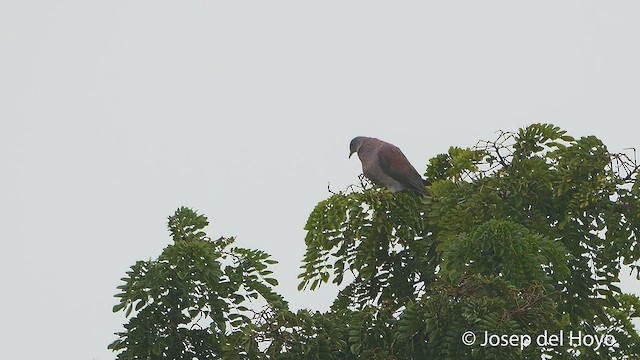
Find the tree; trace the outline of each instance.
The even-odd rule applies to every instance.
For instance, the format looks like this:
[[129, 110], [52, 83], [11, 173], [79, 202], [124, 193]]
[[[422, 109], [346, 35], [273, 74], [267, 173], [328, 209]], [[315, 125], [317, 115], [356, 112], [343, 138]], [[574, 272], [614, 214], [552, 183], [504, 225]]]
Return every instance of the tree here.
[[234, 238], [209, 239], [202, 230], [209, 223], [205, 217], [188, 208], [179, 208], [168, 222], [174, 244], [167, 246], [157, 260], [137, 261], [122, 279], [124, 284], [118, 287], [122, 291], [116, 295], [121, 301], [113, 308], [113, 312], [124, 311], [127, 318], [133, 311], [137, 312], [125, 326], [125, 331], [116, 334], [120, 337], [108, 347], [119, 352], [118, 359], [216, 359], [222, 357], [231, 359], [254, 358], [261, 352], [258, 347], [259, 335], [254, 329], [257, 325], [253, 320], [251, 309], [246, 306], [250, 299], [261, 299], [275, 309], [286, 309], [287, 303], [270, 288], [278, 282], [270, 277], [269, 265], [277, 263], [263, 251], [232, 247]]
[[[285, 301], [270, 288], [268, 255], [255, 250], [223, 250], [232, 243], [228, 239], [211, 242], [202, 234], [189, 243], [179, 239], [156, 261], [136, 263], [122, 287], [121, 301], [113, 311], [137, 312], [110, 348], [122, 351], [119, 358], [154, 358], [147, 354], [173, 354], [171, 358], [339, 359], [513, 359], [530, 358], [578, 359], [631, 359], [640, 354], [640, 339], [630, 320], [638, 316], [640, 298], [624, 293], [616, 286], [623, 263], [638, 273], [640, 210], [640, 186], [637, 182], [638, 165], [625, 154], [613, 154], [593, 135], [576, 140], [554, 125], [534, 124], [515, 133], [503, 133], [494, 141], [484, 141], [469, 150], [455, 147], [431, 159], [424, 175], [431, 184], [427, 199], [410, 193], [391, 193], [364, 182], [360, 189], [337, 193], [320, 202], [309, 216], [305, 229], [307, 250], [303, 260], [300, 288], [312, 290], [330, 281], [344, 286], [328, 312], [290, 311]], [[175, 250], [180, 256], [170, 256], [179, 243], [202, 249], [197, 255], [208, 259], [198, 272], [191, 253]], [[247, 296], [239, 295], [240, 290], [263, 297], [266, 307], [248, 316]], [[215, 313], [208, 328], [184, 330]], [[181, 228], [189, 221], [174, 222], [173, 235], [185, 233]], [[190, 264], [189, 276], [177, 277], [181, 264]], [[215, 281], [205, 283], [199, 276], [212, 270]], [[491, 335], [489, 345], [481, 345], [486, 335]], [[229, 257], [236, 261], [220, 270]], [[553, 341], [556, 334], [564, 343]], [[173, 289], [186, 289], [172, 295]]]

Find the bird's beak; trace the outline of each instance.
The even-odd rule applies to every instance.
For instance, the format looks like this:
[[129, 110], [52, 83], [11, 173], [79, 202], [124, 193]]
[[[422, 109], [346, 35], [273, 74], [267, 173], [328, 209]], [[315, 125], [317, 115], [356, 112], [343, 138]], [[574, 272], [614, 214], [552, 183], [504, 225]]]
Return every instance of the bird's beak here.
[[354, 152], [351, 152], [348, 157], [349, 159], [353, 154]]

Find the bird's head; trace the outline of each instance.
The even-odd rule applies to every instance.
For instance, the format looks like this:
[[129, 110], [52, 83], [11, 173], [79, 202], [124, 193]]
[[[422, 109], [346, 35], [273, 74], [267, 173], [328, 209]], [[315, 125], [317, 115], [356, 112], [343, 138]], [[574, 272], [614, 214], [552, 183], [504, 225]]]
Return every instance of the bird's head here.
[[350, 143], [350, 151], [349, 158], [355, 153], [359, 150], [363, 143], [367, 138], [365, 137], [360, 136], [353, 138]]

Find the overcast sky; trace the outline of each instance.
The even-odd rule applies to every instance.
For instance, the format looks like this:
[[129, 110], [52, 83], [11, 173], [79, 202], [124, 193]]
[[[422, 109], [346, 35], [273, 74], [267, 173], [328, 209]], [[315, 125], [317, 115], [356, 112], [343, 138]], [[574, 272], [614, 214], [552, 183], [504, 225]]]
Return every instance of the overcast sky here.
[[[238, 246], [263, 249], [281, 262], [275, 269], [280, 291], [294, 308], [328, 309], [336, 289], [297, 293], [297, 276], [304, 251], [304, 222], [316, 203], [328, 196], [327, 183], [336, 192], [355, 182], [362, 169], [357, 158], [347, 159], [349, 141], [356, 135], [375, 136], [398, 145], [421, 173], [429, 158], [454, 146], [471, 146], [481, 139], [495, 139], [497, 129], [514, 131], [533, 122], [550, 122], [565, 128], [572, 136], [597, 135], [614, 152], [640, 145], [640, 92], [639, 1], [453, 1], [429, 2], [329, 1], [317, 2], [281, 1], [31, 1], [1, 0], [0, 5], [0, 217], [2, 233], [0, 359], [112, 359], [115, 355], [106, 349], [126, 319], [111, 312], [119, 280], [136, 260], [154, 258], [170, 243], [165, 220], [178, 206], [189, 206], [210, 217], [209, 236], [237, 236]], [[624, 288], [637, 294], [640, 289], [636, 280], [627, 280]]]

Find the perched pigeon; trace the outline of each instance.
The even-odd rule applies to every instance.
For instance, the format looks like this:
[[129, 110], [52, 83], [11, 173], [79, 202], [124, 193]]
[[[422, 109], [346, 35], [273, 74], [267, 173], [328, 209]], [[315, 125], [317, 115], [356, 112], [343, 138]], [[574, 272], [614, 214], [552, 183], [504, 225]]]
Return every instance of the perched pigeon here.
[[375, 138], [358, 136], [354, 138], [350, 144], [350, 158], [353, 153], [357, 152], [362, 164], [363, 174], [375, 184], [386, 188], [394, 193], [402, 190], [409, 189], [427, 197], [428, 193], [422, 178], [399, 148], [391, 144]]

